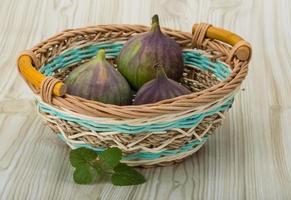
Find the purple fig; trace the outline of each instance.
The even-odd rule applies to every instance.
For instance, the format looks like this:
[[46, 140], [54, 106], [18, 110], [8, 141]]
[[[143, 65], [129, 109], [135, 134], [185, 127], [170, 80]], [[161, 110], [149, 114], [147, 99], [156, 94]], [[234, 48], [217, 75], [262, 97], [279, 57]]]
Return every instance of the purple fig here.
[[177, 82], [173, 80], [168, 78], [162, 66], [157, 65], [156, 67], [155, 65], [156, 71], [156, 77], [155, 79], [150, 81], [143, 85], [137, 93], [134, 102], [135, 105], [154, 103], [163, 100], [172, 98], [183, 95], [189, 94], [192, 92], [185, 87]]
[[118, 69], [129, 82], [135, 89], [139, 89], [143, 84], [155, 78], [155, 71], [153, 67], [156, 63], [163, 65], [166, 73], [168, 77], [177, 81], [182, 77], [183, 69], [184, 66], [181, 48], [176, 42], [168, 36], [163, 33], [160, 28], [158, 15], [154, 15], [152, 18], [152, 22], [151, 29], [149, 32], [141, 34], [135, 36], [126, 43], [121, 51], [117, 60]]
[[99, 101], [104, 103], [120, 105], [127, 105], [131, 103], [132, 96], [132, 92], [130, 87], [128, 83], [124, 77], [105, 59], [105, 50], [99, 50], [96, 57], [90, 61], [81, 65], [73, 70], [65, 80], [65, 84], [67, 85], [67, 92], [72, 95], [79, 96], [86, 99]]

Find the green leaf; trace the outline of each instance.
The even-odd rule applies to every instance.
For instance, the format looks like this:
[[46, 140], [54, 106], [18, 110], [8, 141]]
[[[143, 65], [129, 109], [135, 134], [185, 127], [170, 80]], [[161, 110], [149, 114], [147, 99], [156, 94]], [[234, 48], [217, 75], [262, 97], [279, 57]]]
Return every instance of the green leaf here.
[[108, 148], [108, 149], [104, 151], [99, 154], [98, 153], [99, 160], [105, 163], [105, 166], [107, 166], [112, 169], [118, 165], [122, 157], [122, 152], [119, 148], [115, 147], [111, 148]]
[[146, 180], [142, 174], [141, 174], [133, 168], [126, 165], [127, 164], [119, 163], [114, 169], [115, 173], [112, 175], [111, 180], [114, 185], [121, 186], [135, 185], [144, 183]]
[[70, 161], [73, 167], [77, 168], [78, 167], [88, 163], [89, 162], [96, 159], [97, 158], [97, 154], [96, 152], [92, 150], [87, 148], [81, 147], [82, 148], [75, 149], [70, 152]]
[[94, 168], [98, 175], [103, 176], [107, 174], [107, 170], [106, 166], [102, 165], [104, 164], [98, 160], [94, 162], [92, 166]]
[[88, 184], [92, 182], [93, 178], [93, 174], [91, 172], [91, 167], [87, 164], [83, 164], [82, 166], [78, 166], [75, 170], [73, 176], [74, 181], [79, 184]]

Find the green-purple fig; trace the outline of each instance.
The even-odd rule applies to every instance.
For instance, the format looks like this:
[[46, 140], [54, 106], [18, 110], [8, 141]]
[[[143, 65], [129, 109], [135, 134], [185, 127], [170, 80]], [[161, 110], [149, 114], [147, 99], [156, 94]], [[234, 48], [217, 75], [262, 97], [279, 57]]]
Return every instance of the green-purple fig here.
[[139, 34], [130, 39], [124, 46], [119, 55], [117, 61], [117, 65], [118, 69], [133, 87], [133, 88], [138, 89], [145, 83], [155, 78], [155, 70], [153, 66], [158, 63], [164, 66], [167, 76], [172, 79], [178, 81], [182, 76], [184, 64], [183, 63], [183, 59], [181, 47], [172, 39], [168, 36], [164, 34], [161, 30], [159, 23], [159, 19], [157, 15], [152, 16], [152, 23], [150, 31], [145, 33]]
[[105, 55], [105, 51], [103, 50], [99, 50], [96, 57], [90, 61], [83, 64], [73, 70], [65, 80], [65, 83], [67, 87], [67, 92], [72, 95], [79, 96], [91, 100], [99, 101], [105, 103], [119, 105], [127, 105], [131, 103], [132, 97], [132, 92], [130, 87], [128, 83], [124, 77], [106, 60]]
[[191, 91], [187, 89], [187, 88], [175, 81], [167, 77], [167, 76], [162, 66], [157, 65], [155, 66], [156, 70], [156, 77], [155, 79], [150, 81], [143, 85], [137, 93], [133, 104], [137, 105], [153, 103], [167, 99], [170, 99], [179, 96], [189, 94], [191, 93]]

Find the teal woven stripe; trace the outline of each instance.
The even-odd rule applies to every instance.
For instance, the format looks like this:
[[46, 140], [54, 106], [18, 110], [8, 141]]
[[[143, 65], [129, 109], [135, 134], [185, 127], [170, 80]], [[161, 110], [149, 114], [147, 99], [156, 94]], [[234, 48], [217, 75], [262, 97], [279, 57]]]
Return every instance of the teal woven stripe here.
[[78, 118], [67, 114], [59, 113], [56, 109], [52, 109], [44, 104], [38, 102], [37, 106], [41, 111], [57, 117], [58, 118], [73, 122], [74, 122], [91, 130], [98, 132], [116, 132], [114, 131], [130, 134], [137, 134], [143, 132], [157, 132], [169, 130], [175, 128], [190, 128], [198, 124], [202, 120], [206, 117], [214, 114], [220, 112], [228, 110], [231, 106], [233, 102], [233, 97], [227, 101], [222, 105], [214, 108], [204, 113], [194, 115], [190, 116], [174, 121], [160, 123], [156, 123], [147, 125], [136, 126], [125, 124], [109, 124], [97, 123], [93, 121], [86, 119]]
[[[168, 156], [175, 155], [181, 153], [183, 153], [189, 151], [206, 141], [208, 138], [209, 137], [205, 136], [200, 141], [196, 139], [196, 140], [191, 141], [185, 145], [178, 149], [172, 150], [163, 150], [159, 152], [155, 153], [145, 152], [141, 152], [130, 154], [124, 157], [123, 156], [123, 160], [135, 160], [137, 159], [150, 160], [159, 158], [163, 156]], [[73, 144], [69, 143], [72, 145], [76, 148], [85, 147], [93, 150], [97, 152], [101, 152], [105, 150], [105, 148], [95, 148], [88, 144]], [[59, 137], [62, 141], [67, 142], [65, 138], [60, 134], [58, 134]]]
[[[54, 58], [47, 64], [41, 67], [39, 71], [47, 76], [52, 75], [54, 71], [80, 62], [84, 59], [89, 59], [96, 55], [97, 51], [100, 49], [105, 49], [107, 58], [116, 58], [124, 44], [118, 43], [100, 43], [98, 44], [93, 44], [89, 46], [81, 48], [77, 48], [69, 50], [58, 56]], [[213, 62], [208, 58], [201, 54], [195, 51], [187, 50], [183, 50], [184, 63], [200, 69], [209, 71], [215, 75], [218, 79], [223, 80], [227, 78], [230, 74], [230, 69], [226, 65], [221, 62]]]
[[184, 63], [190, 65], [195, 66], [202, 70], [207, 71], [209, 71], [215, 75], [218, 79], [223, 80], [227, 78], [230, 74], [230, 70], [226, 65], [221, 62], [213, 62], [208, 58], [204, 56], [203, 55], [193, 51], [184, 51], [183, 54], [184, 59]]

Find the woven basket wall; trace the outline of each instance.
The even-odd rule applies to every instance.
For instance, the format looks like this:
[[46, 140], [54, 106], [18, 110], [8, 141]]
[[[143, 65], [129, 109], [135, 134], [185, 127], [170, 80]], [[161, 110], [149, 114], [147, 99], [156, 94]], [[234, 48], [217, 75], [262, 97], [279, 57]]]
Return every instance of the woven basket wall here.
[[135, 166], [167, 165], [178, 162], [194, 153], [206, 142], [208, 138], [221, 123], [225, 113], [232, 105], [234, 97], [247, 73], [249, 59], [242, 61], [236, 55], [236, 50], [244, 45], [250, 48], [247, 42], [242, 42], [233, 47], [221, 41], [205, 37], [208, 25], [200, 23], [193, 34], [167, 29], [162, 31], [177, 41], [182, 46], [185, 66], [184, 73], [181, 83], [194, 93], [148, 105], [132, 106], [120, 106], [105, 104], [66, 94], [62, 98], [51, 94], [56, 83], [63, 80], [74, 68], [92, 58], [99, 49], [105, 49], [107, 59], [115, 65], [115, 60], [125, 42], [136, 34], [148, 31], [149, 27], [132, 25], [103, 25], [69, 30], [59, 33], [22, 54], [28, 55], [33, 59], [34, 68], [47, 77], [42, 81], [40, 89], [29, 83], [28, 84], [35, 93], [37, 109], [39, 114], [49, 126], [53, 129], [57, 136], [72, 148], [85, 147], [98, 151], [102, 151], [108, 147], [118, 146], [123, 152], [122, 162]]

